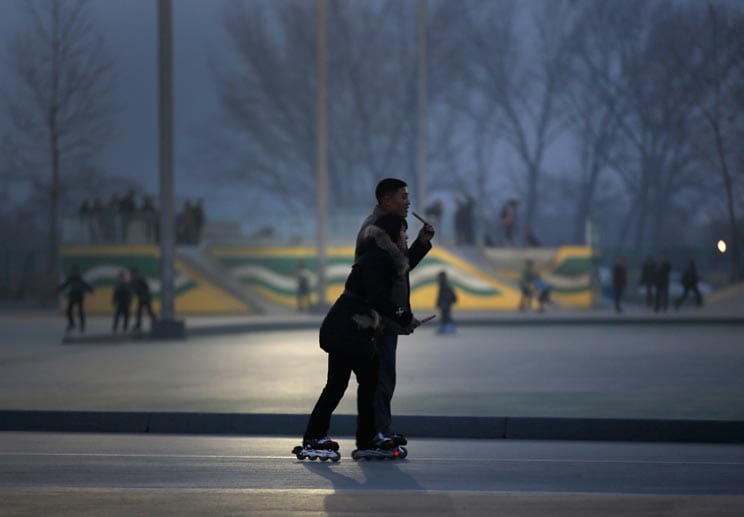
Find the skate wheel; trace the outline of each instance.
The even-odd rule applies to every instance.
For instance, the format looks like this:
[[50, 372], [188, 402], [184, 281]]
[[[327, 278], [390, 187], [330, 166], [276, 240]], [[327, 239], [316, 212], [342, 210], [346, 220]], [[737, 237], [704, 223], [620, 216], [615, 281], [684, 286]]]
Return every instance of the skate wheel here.
[[330, 458], [323, 456], [319, 458], [320, 460], [320, 461], [324, 462], [328, 460]]
[[316, 456], [308, 456], [308, 460], [309, 459], [312, 461], [314, 461], [318, 459], [318, 457]]
[[400, 454], [399, 458], [402, 459], [406, 458], [408, 454], [408, 452], [406, 448], [402, 446], [400, 447], [399, 448]]
[[360, 458], [358, 456], [357, 454], [357, 450], [353, 450], [351, 454], [352, 459], [356, 461]]
[[304, 459], [303, 455], [302, 455], [298, 453], [299, 454], [296, 454], [297, 459], [299, 460], [303, 460]]
[[331, 459], [333, 463], [334, 461], [334, 463], [339, 461], [340, 459], [340, 455], [336, 456], [332, 458]]

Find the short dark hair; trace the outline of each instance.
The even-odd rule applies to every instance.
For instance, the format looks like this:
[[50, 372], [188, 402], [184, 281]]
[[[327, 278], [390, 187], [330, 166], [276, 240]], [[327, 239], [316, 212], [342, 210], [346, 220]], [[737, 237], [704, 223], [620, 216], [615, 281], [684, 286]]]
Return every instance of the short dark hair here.
[[391, 239], [394, 243], [398, 242], [402, 228], [408, 228], [408, 226], [405, 218], [396, 214], [384, 214], [374, 222], [374, 225], [382, 229]]
[[385, 178], [378, 183], [376, 187], [375, 194], [378, 203], [381, 203], [382, 199], [386, 196], [394, 193], [403, 188], [407, 188], [407, 183], [399, 179], [393, 178]]

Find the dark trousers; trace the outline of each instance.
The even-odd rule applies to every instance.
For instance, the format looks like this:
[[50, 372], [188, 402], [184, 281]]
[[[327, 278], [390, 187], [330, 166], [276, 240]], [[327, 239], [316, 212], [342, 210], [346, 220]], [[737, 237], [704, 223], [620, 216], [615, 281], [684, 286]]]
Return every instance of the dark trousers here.
[[621, 305], [624, 287], [619, 287], [615, 286], [613, 290], [615, 311], [618, 312], [622, 312], [622, 305]]
[[156, 317], [151, 307], [151, 303], [148, 299], [147, 301], [138, 301], [137, 309], [136, 314], [136, 318], [135, 329], [141, 328], [141, 319], [143, 310], [146, 310], [151, 320], [151, 324], [156, 318]]
[[650, 307], [654, 306], [654, 289], [652, 285], [650, 284], [645, 284], [646, 292], [646, 305]]
[[657, 287], [656, 291], [655, 308], [655, 312], [659, 312], [659, 310], [666, 312], [668, 308], [669, 288], [668, 286], [666, 287]]
[[675, 303], [675, 308], [679, 308], [679, 307], [686, 299], [689, 292], [692, 291], [695, 297], [696, 305], [702, 305], [702, 297], [696, 284], [692, 286], [684, 286], [684, 291], [680, 298], [677, 299]]
[[122, 327], [123, 331], [127, 330], [129, 321], [130, 311], [129, 305], [116, 306], [113, 324], [113, 331], [117, 330], [120, 317], [123, 319], [122, 323], [123, 323]]
[[68, 321], [68, 328], [70, 329], [75, 327], [73, 312], [76, 305], [77, 307], [78, 315], [80, 323], [80, 330], [83, 331], [85, 327], [85, 316], [83, 304], [83, 301], [75, 299], [76, 300], [68, 300], [67, 308], [66, 312]]
[[376, 339], [378, 355], [378, 371], [377, 386], [374, 398], [375, 421], [378, 432], [389, 436], [392, 432], [392, 422], [391, 403], [394, 393], [396, 382], [396, 369], [397, 335], [383, 335]]
[[359, 355], [350, 355], [331, 352], [328, 356], [328, 365], [327, 382], [312, 412], [304, 434], [304, 439], [313, 439], [322, 438], [328, 435], [331, 417], [346, 391], [352, 370], [355, 374], [358, 382], [357, 395], [357, 418], [356, 443], [358, 448], [366, 448], [376, 433], [374, 422], [373, 398], [377, 381], [377, 359]]

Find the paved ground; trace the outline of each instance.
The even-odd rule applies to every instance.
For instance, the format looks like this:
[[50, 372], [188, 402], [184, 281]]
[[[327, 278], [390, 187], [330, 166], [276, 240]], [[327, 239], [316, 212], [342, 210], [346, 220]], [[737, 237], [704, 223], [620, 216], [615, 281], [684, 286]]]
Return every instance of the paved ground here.
[[740, 516], [744, 510], [744, 446], [465, 440], [417, 440], [410, 444], [410, 457], [402, 461], [353, 462], [348, 456], [353, 440], [341, 439], [343, 457], [339, 463], [299, 462], [289, 452], [295, 441], [287, 438], [250, 438], [28, 433], [0, 433], [0, 497], [3, 515], [298, 515], [344, 514], [587, 516], [613, 515], [643, 515], [666, 516], [695, 515]]
[[[744, 349], [741, 345], [742, 326], [721, 324], [651, 325], [629, 323], [621, 325], [592, 325], [584, 324], [463, 326], [457, 336], [437, 336], [430, 326], [400, 340], [395, 414], [418, 415], [723, 419], [744, 420]], [[0, 344], [0, 409], [112, 410], [117, 411], [182, 411], [307, 414], [325, 382], [326, 355], [317, 346], [317, 330], [298, 330], [195, 337], [179, 342], [127, 342], [60, 345], [60, 321], [54, 317], [0, 317], [3, 338]], [[352, 388], [339, 409], [339, 413], [356, 413]], [[93, 329], [108, 323], [101, 319], [90, 322]]]

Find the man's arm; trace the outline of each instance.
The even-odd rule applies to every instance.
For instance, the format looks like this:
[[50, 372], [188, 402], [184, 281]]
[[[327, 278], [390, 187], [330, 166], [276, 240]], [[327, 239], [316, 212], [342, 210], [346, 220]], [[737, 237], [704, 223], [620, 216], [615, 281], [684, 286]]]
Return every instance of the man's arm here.
[[435, 233], [434, 227], [429, 224], [425, 224], [420, 231], [418, 237], [409, 248], [408, 251], [409, 266], [410, 270], [414, 269], [416, 266], [432, 248], [431, 240]]

